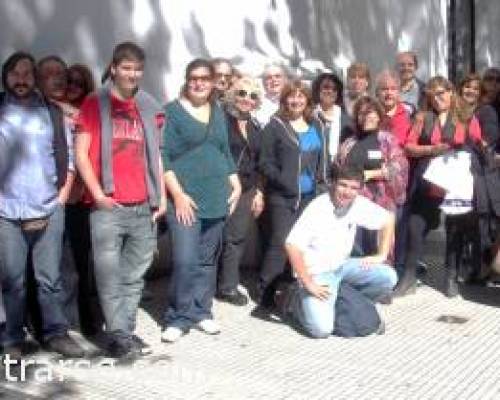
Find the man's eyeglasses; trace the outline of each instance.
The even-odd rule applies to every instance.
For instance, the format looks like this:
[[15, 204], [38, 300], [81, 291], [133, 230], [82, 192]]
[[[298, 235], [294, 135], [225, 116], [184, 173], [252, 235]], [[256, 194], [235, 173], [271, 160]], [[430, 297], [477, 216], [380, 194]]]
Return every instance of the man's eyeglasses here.
[[253, 92], [249, 92], [246, 90], [242, 89], [237, 91], [236, 90], [236, 95], [241, 98], [249, 97], [251, 100], [256, 101], [259, 99], [259, 95], [257, 93]]
[[188, 82], [192, 83], [196, 82], [200, 82], [205, 83], [212, 81], [212, 77], [209, 75], [201, 75], [199, 76], [191, 76], [188, 78]]
[[264, 76], [264, 80], [279, 79], [283, 78], [283, 75], [281, 74], [269, 74]]
[[216, 73], [215, 74], [215, 78], [219, 79], [221, 78], [225, 78], [226, 80], [230, 80], [232, 78], [232, 74]]

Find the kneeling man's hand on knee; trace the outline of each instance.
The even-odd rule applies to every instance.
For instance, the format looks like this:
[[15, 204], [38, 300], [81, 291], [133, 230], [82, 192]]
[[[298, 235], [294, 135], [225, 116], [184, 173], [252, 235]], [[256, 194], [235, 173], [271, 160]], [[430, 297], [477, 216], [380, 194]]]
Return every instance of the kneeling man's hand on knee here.
[[326, 301], [330, 297], [331, 293], [328, 285], [323, 285], [317, 284], [311, 280], [307, 284], [303, 284], [308, 292], [313, 296], [321, 300]]

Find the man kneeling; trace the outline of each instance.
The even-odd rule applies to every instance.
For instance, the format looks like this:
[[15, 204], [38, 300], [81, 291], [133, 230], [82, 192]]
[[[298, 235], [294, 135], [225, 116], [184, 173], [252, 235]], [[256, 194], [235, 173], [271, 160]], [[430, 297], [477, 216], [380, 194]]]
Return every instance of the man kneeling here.
[[[309, 335], [315, 338], [325, 338], [333, 333], [335, 320], [335, 305], [340, 282], [345, 281], [369, 298], [375, 301], [390, 294], [397, 281], [397, 276], [394, 269], [386, 263], [393, 240], [395, 219], [394, 215], [359, 194], [363, 180], [362, 171], [348, 167], [342, 167], [336, 171], [336, 176], [329, 193], [322, 194], [310, 203], [296, 223], [286, 240], [285, 248], [299, 285], [298, 295], [292, 305], [292, 311], [295, 319]], [[379, 231], [378, 253], [360, 258], [350, 258], [357, 226]]]

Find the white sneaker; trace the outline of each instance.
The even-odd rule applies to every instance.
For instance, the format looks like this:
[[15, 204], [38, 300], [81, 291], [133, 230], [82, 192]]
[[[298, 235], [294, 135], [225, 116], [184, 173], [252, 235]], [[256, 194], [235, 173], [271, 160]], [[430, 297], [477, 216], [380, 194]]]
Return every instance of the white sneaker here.
[[179, 328], [175, 327], [167, 327], [166, 329], [162, 331], [161, 336], [161, 341], [164, 342], [173, 343], [177, 341], [183, 335], [183, 331]]
[[197, 327], [206, 334], [213, 335], [219, 334], [221, 331], [220, 327], [217, 322], [212, 319], [206, 319], [199, 322], [198, 321]]

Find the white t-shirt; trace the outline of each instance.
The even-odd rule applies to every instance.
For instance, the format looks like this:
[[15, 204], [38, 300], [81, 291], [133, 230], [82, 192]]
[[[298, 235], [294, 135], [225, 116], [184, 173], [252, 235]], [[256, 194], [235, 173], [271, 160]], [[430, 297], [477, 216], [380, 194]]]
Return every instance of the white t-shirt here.
[[286, 240], [286, 244], [294, 245], [303, 252], [305, 264], [310, 274], [316, 274], [337, 269], [350, 255], [353, 247], [357, 225], [370, 230], [379, 230], [389, 221], [391, 213], [363, 196], [358, 195], [347, 212], [341, 215], [335, 213], [335, 207], [331, 200], [329, 193], [324, 193], [312, 201], [305, 209], [293, 227]]
[[275, 99], [271, 99], [265, 96], [263, 96], [261, 104], [259, 108], [254, 112], [254, 116], [261, 125], [263, 127], [268, 123], [273, 115], [278, 111], [279, 107], [279, 98]]

